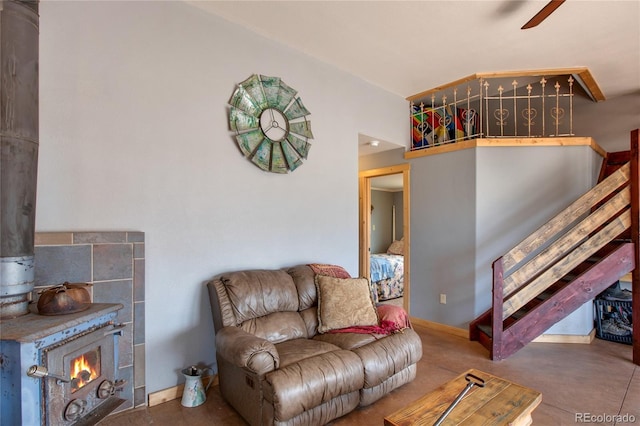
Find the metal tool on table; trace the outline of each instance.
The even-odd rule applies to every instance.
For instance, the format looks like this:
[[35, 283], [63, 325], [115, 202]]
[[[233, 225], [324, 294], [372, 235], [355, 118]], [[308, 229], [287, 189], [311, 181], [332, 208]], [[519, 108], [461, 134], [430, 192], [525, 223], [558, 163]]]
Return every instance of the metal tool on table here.
[[449, 406], [442, 414], [434, 424], [433, 426], [439, 426], [445, 419], [460, 401], [467, 393], [473, 386], [477, 386], [481, 388], [485, 386], [485, 381], [482, 379], [470, 373], [465, 375], [465, 380], [468, 382], [466, 386]]

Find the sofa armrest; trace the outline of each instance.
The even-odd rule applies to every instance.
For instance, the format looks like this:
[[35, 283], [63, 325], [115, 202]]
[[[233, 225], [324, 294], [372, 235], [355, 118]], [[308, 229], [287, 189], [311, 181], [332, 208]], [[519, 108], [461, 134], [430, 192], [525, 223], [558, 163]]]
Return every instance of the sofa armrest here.
[[239, 367], [248, 369], [260, 375], [261, 375], [279, 368], [279, 356], [277, 350], [273, 344], [267, 340], [258, 337], [245, 331], [238, 327], [232, 326], [228, 327], [224, 327], [216, 333], [216, 350], [220, 356], [230, 363]]

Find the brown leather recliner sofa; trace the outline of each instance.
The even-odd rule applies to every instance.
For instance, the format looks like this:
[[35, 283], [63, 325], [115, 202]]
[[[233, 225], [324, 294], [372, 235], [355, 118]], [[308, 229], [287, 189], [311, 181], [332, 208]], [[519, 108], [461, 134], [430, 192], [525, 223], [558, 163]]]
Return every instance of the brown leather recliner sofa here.
[[416, 364], [422, 356], [422, 343], [416, 332], [411, 327], [392, 334], [330, 333], [318, 333], [318, 298], [316, 286], [316, 273], [308, 264], [276, 270], [250, 270], [227, 273], [218, 276], [208, 283], [214, 323], [217, 366], [221, 395], [252, 425], [320, 425], [325, 424], [361, 406], [369, 405], [398, 387], [413, 380], [416, 375]]

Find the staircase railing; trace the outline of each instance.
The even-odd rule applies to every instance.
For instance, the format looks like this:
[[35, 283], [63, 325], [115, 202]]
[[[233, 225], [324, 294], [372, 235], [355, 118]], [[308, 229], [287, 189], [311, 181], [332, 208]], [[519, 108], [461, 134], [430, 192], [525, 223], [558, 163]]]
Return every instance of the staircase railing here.
[[[627, 163], [601, 182], [540, 228], [493, 263], [493, 272], [492, 335], [494, 352], [501, 347], [504, 320], [539, 296], [579, 265], [584, 262], [625, 231], [631, 227], [631, 218], [630, 163]], [[500, 358], [500, 354], [494, 353], [494, 357]]]

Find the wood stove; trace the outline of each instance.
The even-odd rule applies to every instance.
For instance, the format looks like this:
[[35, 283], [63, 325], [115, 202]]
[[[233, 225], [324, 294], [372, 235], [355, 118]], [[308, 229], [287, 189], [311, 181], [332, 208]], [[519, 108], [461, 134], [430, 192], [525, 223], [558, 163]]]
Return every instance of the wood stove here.
[[69, 425], [93, 425], [126, 401], [116, 396], [125, 382], [117, 377], [118, 367], [118, 341], [125, 326], [113, 323], [118, 311], [123, 306], [119, 304], [93, 304], [89, 309], [79, 313], [56, 316], [44, 316], [33, 313], [13, 319], [2, 321], [2, 339], [0, 343], [0, 374], [2, 390], [0, 409], [3, 423], [18, 425], [64, 426]]
[[[39, 142], [39, 13], [39, 0], [0, 0], [0, 104], [3, 110], [0, 125], [0, 236], [0, 423], [11, 425], [59, 425], [91, 423], [117, 400], [113, 398], [125, 378], [129, 381], [122, 394], [127, 401], [117, 409], [124, 409], [145, 404], [146, 396], [144, 362], [134, 364], [135, 358], [144, 360], [144, 234], [140, 232], [83, 232], [41, 233], [48, 242], [39, 246], [40, 258], [35, 262], [35, 213]], [[94, 303], [89, 310], [56, 318], [37, 315], [33, 306], [34, 290], [55, 286], [74, 277], [75, 281], [100, 284], [91, 295], [91, 302], [122, 302], [116, 305]], [[99, 364], [98, 371], [85, 365], [76, 373], [71, 372], [71, 364], [82, 361]], [[118, 342], [121, 331], [114, 324], [116, 316], [131, 332]]]

